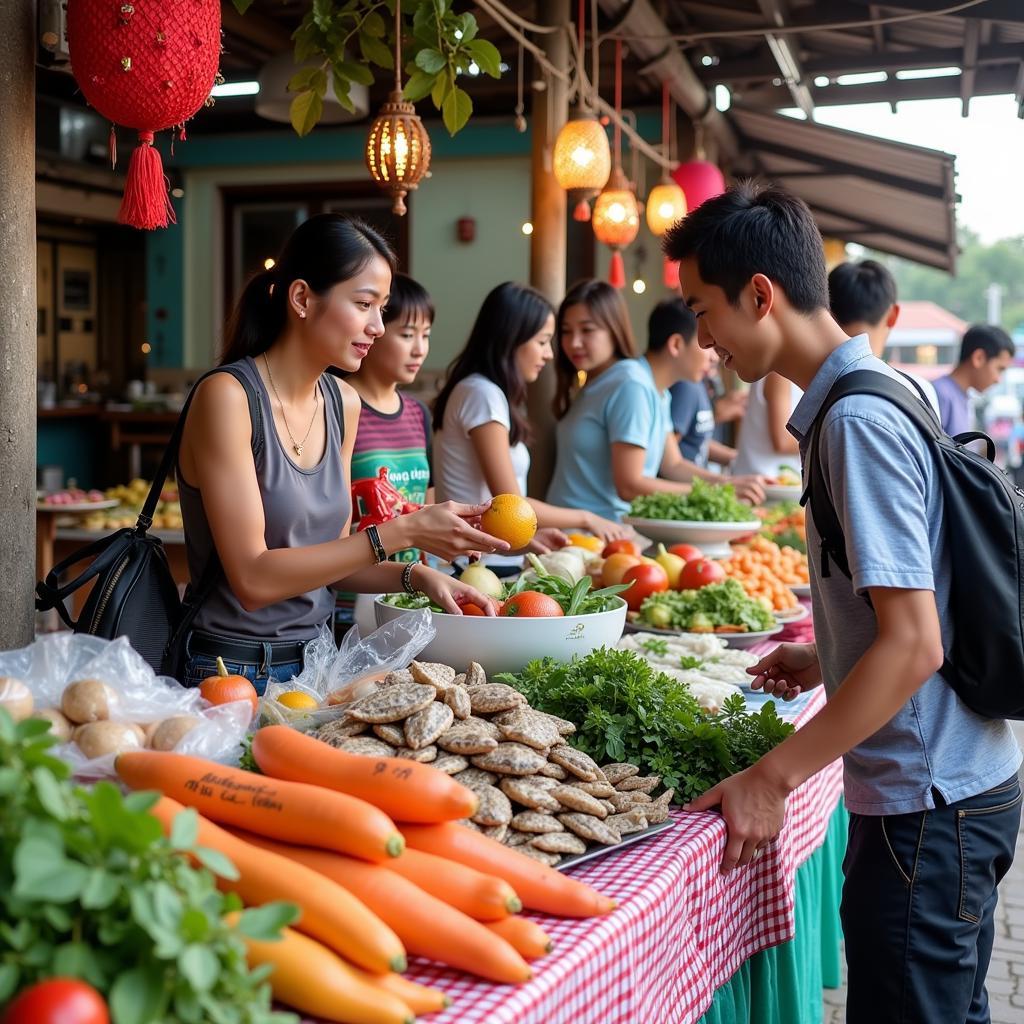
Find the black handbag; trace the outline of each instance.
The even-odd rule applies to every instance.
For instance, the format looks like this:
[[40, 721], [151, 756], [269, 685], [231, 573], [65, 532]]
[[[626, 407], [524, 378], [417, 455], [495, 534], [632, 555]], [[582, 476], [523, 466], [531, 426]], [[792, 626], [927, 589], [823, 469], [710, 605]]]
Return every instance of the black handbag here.
[[[254, 455], [259, 453], [263, 443], [262, 418], [259, 401], [247, 378], [233, 366], [218, 367], [200, 378], [187, 398], [134, 528], [124, 528], [82, 548], [58, 564], [36, 586], [38, 612], [55, 608], [63, 621], [71, 630], [108, 639], [126, 636], [133, 647], [158, 673], [181, 677], [185, 634], [223, 570], [215, 552], [195, 588], [189, 585], [182, 600], [179, 596], [161, 539], [149, 535], [155, 509], [168, 474], [176, 462], [188, 410], [199, 383], [212, 373], [229, 372], [244, 386], [249, 402]], [[64, 601], [92, 579], [96, 581], [77, 620], [72, 620]], [[62, 584], [60, 580], [72, 567], [88, 560], [88, 567], [71, 581]]]

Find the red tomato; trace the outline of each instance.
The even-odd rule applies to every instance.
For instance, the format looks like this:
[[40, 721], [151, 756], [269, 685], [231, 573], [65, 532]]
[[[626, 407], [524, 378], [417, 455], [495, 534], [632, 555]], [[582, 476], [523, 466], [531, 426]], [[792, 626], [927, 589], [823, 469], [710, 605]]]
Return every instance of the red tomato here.
[[626, 600], [628, 608], [634, 611], [639, 609], [644, 599], [654, 593], [668, 590], [668, 576], [664, 569], [658, 563], [641, 563], [626, 569], [621, 582], [630, 584], [629, 588], [620, 595]]
[[681, 573], [679, 584], [680, 590], [698, 589], [709, 584], [723, 582], [728, 577], [722, 566], [716, 561], [705, 558], [699, 558], [686, 563]]
[[3, 1020], [4, 1024], [111, 1024], [105, 1002], [94, 988], [79, 980], [67, 978], [54, 978], [39, 983], [24, 991], [8, 1007]]
[[677, 544], [668, 548], [669, 552], [682, 558], [686, 562], [693, 560], [703, 558], [703, 552], [698, 548], [689, 544]]
[[609, 542], [604, 548], [602, 552], [602, 557], [607, 558], [616, 553], [624, 553], [636, 556], [640, 556], [641, 552], [639, 545], [632, 541], [627, 539], [620, 539]]
[[471, 602], [461, 605], [462, 614], [468, 616], [486, 616], [486, 612], [476, 604]]

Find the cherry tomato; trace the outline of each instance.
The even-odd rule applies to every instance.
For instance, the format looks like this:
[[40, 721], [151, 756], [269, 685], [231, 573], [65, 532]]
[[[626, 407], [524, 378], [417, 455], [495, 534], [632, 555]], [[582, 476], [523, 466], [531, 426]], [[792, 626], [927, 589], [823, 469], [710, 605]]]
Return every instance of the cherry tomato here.
[[486, 616], [486, 612], [477, 604], [470, 602], [460, 606], [463, 615], [470, 616]]
[[668, 548], [669, 553], [679, 556], [686, 562], [703, 557], [703, 552], [698, 548], [693, 545], [687, 544], [676, 544]]
[[606, 544], [602, 552], [602, 557], [607, 558], [616, 553], [624, 553], [636, 556], [640, 556], [641, 552], [639, 545], [632, 541], [627, 539], [617, 539]]
[[67, 978], [54, 978], [39, 983], [24, 991], [8, 1007], [2, 1024], [111, 1024], [105, 1001], [94, 988], [79, 980]]
[[629, 610], [635, 611], [639, 609], [644, 600], [651, 594], [668, 590], [668, 576], [665, 570], [656, 563], [641, 563], [627, 569], [622, 578], [622, 582], [630, 584], [629, 589], [623, 592], [621, 596], [626, 600]]
[[709, 584], [718, 583], [724, 581], [727, 575], [721, 564], [713, 560], [705, 558], [699, 558], [688, 562], [684, 567], [680, 576], [679, 588], [683, 590], [698, 589]]

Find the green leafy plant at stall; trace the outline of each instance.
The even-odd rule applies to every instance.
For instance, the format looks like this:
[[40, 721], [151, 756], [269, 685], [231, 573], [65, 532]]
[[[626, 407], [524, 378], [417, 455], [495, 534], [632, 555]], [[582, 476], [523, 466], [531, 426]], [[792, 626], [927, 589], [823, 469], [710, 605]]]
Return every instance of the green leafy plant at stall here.
[[665, 591], [652, 594], [645, 599], [639, 610], [637, 622], [659, 628], [677, 629], [688, 632], [711, 632], [717, 629], [737, 630], [751, 632], [765, 631], [776, 625], [775, 617], [762, 601], [750, 598], [737, 580], [726, 580], [720, 583], [710, 584], [695, 590]]
[[647, 661], [630, 651], [603, 648], [566, 663], [547, 658], [530, 662], [520, 673], [495, 677], [516, 687], [534, 708], [565, 718], [578, 726], [571, 743], [601, 763], [629, 761], [644, 771], [661, 775], [666, 785], [675, 788], [678, 802], [690, 801], [723, 779], [752, 765], [793, 731], [793, 726], [778, 717], [774, 702], [769, 701], [756, 713], [749, 712], [741, 694], [728, 698], [717, 716], [703, 711], [684, 683], [654, 669]]
[[688, 493], [680, 494], [661, 492], [639, 496], [631, 502], [630, 515], [637, 518], [694, 522], [716, 522], [745, 523], [755, 521], [752, 509], [738, 500], [733, 486], [729, 484], [712, 484], [695, 478]]
[[[243, 912], [233, 928], [225, 923], [224, 914], [241, 908], [237, 897], [217, 890], [214, 874], [236, 879], [235, 867], [220, 853], [196, 845], [198, 819], [192, 810], [177, 816], [170, 839], [165, 838], [158, 820], [148, 813], [159, 794], [140, 792], [123, 796], [117, 787], [105, 781], [88, 788], [71, 784], [67, 766], [48, 752], [54, 741], [47, 722], [30, 719], [17, 724], [0, 709], [0, 992], [0, 1005], [18, 991], [50, 976], [78, 977], [93, 986], [108, 999], [112, 1024], [286, 1024], [298, 1018], [272, 1010], [266, 970], [249, 971], [242, 936], [269, 940], [298, 916], [296, 906], [276, 903]], [[186, 855], [194, 856], [204, 867], [193, 867]]]
[[[375, 82], [374, 68], [394, 70], [394, 26], [395, 0], [314, 0], [293, 36], [297, 70], [287, 86], [295, 95], [291, 105], [291, 123], [298, 134], [305, 137], [322, 118], [324, 100], [330, 81], [339, 104], [351, 113], [355, 109], [349, 93], [354, 83], [369, 86]], [[457, 79], [468, 74], [471, 63], [493, 79], [501, 76], [500, 52], [490, 41], [478, 37], [478, 24], [472, 12], [455, 13], [451, 0], [407, 0], [402, 6], [403, 52], [408, 58], [403, 99], [414, 103], [429, 96], [452, 136], [467, 124], [473, 110], [471, 96], [457, 84]], [[236, 9], [244, 15], [254, 0], [232, 0]]]

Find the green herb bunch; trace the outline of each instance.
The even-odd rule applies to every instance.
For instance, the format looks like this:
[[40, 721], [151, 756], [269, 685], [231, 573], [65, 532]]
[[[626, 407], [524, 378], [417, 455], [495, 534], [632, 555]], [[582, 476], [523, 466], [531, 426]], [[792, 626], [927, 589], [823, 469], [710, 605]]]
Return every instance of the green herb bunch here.
[[645, 599], [639, 610], [639, 621], [660, 628], [669, 628], [687, 631], [711, 631], [720, 626], [743, 627], [750, 632], [766, 631], [777, 624], [774, 616], [761, 601], [749, 597], [738, 581], [730, 579], [693, 590], [676, 591], [669, 590], [652, 594]]
[[753, 522], [755, 517], [751, 508], [737, 500], [733, 485], [727, 484], [718, 485], [695, 479], [692, 483], [690, 492], [685, 494], [662, 492], [639, 496], [632, 501], [629, 515], [639, 518], [693, 522], [717, 522], [740, 523]]
[[[101, 782], [90, 788], [71, 785], [68, 767], [48, 753], [53, 740], [48, 723], [30, 719], [17, 724], [0, 709], [0, 998], [0, 1005], [18, 991], [46, 977], [67, 976], [85, 979], [108, 999], [113, 1024], [287, 1024], [297, 1017], [271, 1011], [266, 969], [248, 970], [242, 935], [269, 940], [298, 915], [292, 904], [272, 904], [242, 913], [233, 928], [224, 922], [225, 913], [242, 908], [238, 897], [217, 891], [214, 873], [232, 879], [239, 877], [233, 865], [219, 852], [196, 846], [198, 820], [194, 810], [178, 814], [169, 840], [164, 838], [160, 822], [149, 813], [159, 794], [138, 792], [125, 796], [111, 783]], [[185, 855], [191, 854], [206, 867], [193, 867]]]
[[644, 771], [661, 775], [666, 786], [674, 787], [679, 803], [691, 800], [728, 776], [749, 767], [792, 732], [794, 727], [780, 719], [771, 701], [757, 713], [749, 713], [742, 695], [728, 698], [718, 715], [703, 711], [684, 683], [656, 670], [634, 652], [603, 648], [567, 663], [546, 659], [531, 662], [519, 673], [497, 677], [520, 690], [532, 706], [576, 723], [577, 731], [571, 738], [572, 744], [602, 763], [629, 761]]

